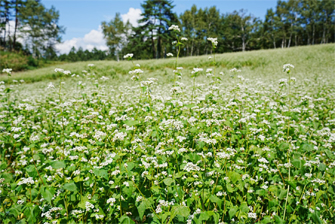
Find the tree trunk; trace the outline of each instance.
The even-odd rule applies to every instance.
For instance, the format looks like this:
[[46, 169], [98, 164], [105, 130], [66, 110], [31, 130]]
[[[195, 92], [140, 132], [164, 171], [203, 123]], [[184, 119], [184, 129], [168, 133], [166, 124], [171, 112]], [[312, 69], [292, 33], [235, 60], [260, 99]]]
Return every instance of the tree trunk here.
[[156, 53], [155, 52], [155, 48], [154, 41], [153, 30], [152, 33], [151, 38], [152, 42], [152, 46], [153, 60], [155, 57]]
[[13, 43], [13, 47], [11, 48], [15, 49], [16, 41], [16, 34], [18, 23], [18, 1], [16, 0], [15, 11], [15, 26], [14, 30]]
[[242, 37], [242, 52], [246, 51], [245, 50], [245, 38], [244, 29], [243, 25], [241, 25]]
[[273, 44], [275, 50], [276, 48], [275, 38], [273, 34], [271, 34], [272, 36]]
[[290, 48], [292, 36], [293, 30], [293, 22], [291, 25], [291, 30], [288, 44], [288, 48]]
[[191, 56], [193, 56], [193, 53], [194, 43], [192, 39], [191, 50]]
[[314, 45], [315, 41], [315, 25], [313, 22], [313, 27], [312, 40], [312, 45]]
[[325, 26], [324, 24], [323, 29], [322, 39], [321, 43], [325, 44]]

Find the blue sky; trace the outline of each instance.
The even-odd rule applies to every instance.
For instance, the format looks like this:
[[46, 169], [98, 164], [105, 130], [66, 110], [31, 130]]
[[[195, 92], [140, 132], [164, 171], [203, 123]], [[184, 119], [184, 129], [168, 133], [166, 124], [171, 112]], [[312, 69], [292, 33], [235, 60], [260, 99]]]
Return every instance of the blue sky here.
[[[90, 50], [94, 47], [103, 50], [107, 49], [103, 39], [103, 36], [99, 27], [102, 21], [110, 21], [118, 11], [124, 20], [129, 19], [134, 26], [142, 10], [141, 5], [145, 0], [43, 0], [40, 2], [48, 8], [53, 6], [59, 11], [60, 15], [59, 24], [66, 28], [66, 33], [62, 37], [63, 43], [58, 45], [57, 48], [61, 53], [66, 53], [70, 50], [72, 46], [79, 47]], [[173, 9], [178, 15], [188, 9], [194, 4], [199, 8], [215, 6], [220, 10], [220, 13], [229, 13], [243, 8], [248, 10], [248, 12], [259, 18], [264, 19], [265, 14], [267, 9], [276, 7], [277, 0], [200, 0], [174, 0], [173, 2], [175, 6]]]

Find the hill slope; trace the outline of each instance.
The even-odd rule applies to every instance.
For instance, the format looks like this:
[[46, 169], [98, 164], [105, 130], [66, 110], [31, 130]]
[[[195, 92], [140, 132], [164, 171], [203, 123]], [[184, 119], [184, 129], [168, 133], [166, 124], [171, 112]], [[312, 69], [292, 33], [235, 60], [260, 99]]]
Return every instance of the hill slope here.
[[[245, 52], [218, 54], [215, 57], [217, 65], [216, 72], [220, 72], [229, 73], [229, 70], [235, 67], [242, 70], [243, 73], [258, 77], [273, 75], [281, 76], [283, 64], [289, 63], [295, 65], [297, 72], [305, 75], [310, 74], [334, 73], [335, 69], [334, 60], [335, 44], [329, 44], [325, 45], [320, 45], [296, 47], [285, 49], [280, 49], [264, 50]], [[95, 64], [94, 70], [97, 75], [123, 80], [125, 75], [133, 68], [133, 63], [126, 61], [115, 62], [117, 61], [90, 61], [88, 62], [82, 62], [70, 63], [42, 68], [30, 71], [20, 72], [14, 73], [10, 79], [23, 80], [27, 83], [48, 80], [57, 79], [57, 75], [53, 70], [59, 67], [77, 74], [81, 74], [83, 70], [88, 70], [87, 64]], [[175, 67], [176, 58], [168, 58], [170, 59], [148, 60], [134, 61], [134, 64], [140, 64], [145, 76], [155, 77], [159, 77], [166, 76], [172, 78], [172, 71]], [[184, 67], [183, 74], [188, 75], [192, 69], [196, 67], [205, 68], [211, 67], [213, 58], [208, 60], [208, 56], [199, 56], [179, 58], [177, 66]], [[0, 76], [0, 80], [7, 80], [6, 76]]]

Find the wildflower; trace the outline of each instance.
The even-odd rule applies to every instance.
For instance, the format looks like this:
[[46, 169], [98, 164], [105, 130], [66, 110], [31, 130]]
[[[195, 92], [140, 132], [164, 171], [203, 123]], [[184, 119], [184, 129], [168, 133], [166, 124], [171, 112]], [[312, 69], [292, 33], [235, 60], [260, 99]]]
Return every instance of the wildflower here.
[[256, 219], [257, 218], [257, 214], [255, 213], [250, 212], [249, 214], [248, 212], [248, 218], [251, 218]]
[[68, 70], [64, 70], [66, 71], [63, 71], [63, 74], [68, 75], [72, 73]]
[[93, 67], [95, 65], [93, 64], [88, 64], [88, 67]]
[[231, 72], [240, 72], [242, 71], [235, 68], [234, 68], [229, 71]]
[[63, 73], [64, 70], [59, 68], [57, 68], [53, 71]]
[[2, 72], [5, 73], [7, 73], [10, 77], [12, 70], [11, 68], [6, 68], [8, 69], [3, 69]]
[[197, 73], [203, 71], [203, 69], [201, 68], [193, 68], [193, 71], [191, 72], [192, 74]]
[[167, 53], [167, 56], [171, 56], [172, 58], [173, 54], [171, 53]]
[[291, 69], [289, 68], [293, 68], [295, 67], [291, 64], [284, 64], [283, 67], [283, 72], [289, 73]]
[[110, 198], [107, 200], [107, 204], [110, 204], [112, 207], [116, 201], [116, 199], [114, 198]]
[[211, 42], [214, 47], [216, 47], [218, 43], [217, 38], [207, 38], [207, 40]]
[[85, 204], [86, 211], [89, 211], [94, 208], [94, 205], [87, 201]]
[[123, 58], [127, 59], [127, 58], [131, 59], [133, 56], [133, 54], [131, 53], [129, 53], [123, 56], [125, 57]]
[[181, 39], [183, 42], [183, 40], [187, 41], [188, 39], [186, 37], [182, 37]]
[[178, 25], [171, 25], [169, 28], [169, 30], [172, 30], [180, 32], [180, 27], [179, 29]]

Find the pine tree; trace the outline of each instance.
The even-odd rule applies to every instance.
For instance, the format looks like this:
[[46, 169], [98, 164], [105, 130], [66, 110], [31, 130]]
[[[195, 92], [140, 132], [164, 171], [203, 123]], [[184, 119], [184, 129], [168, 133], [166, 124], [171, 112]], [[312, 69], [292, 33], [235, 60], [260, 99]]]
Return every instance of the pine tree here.
[[121, 18], [120, 13], [116, 13], [115, 18], [110, 21], [109, 23], [103, 22], [102, 23], [102, 29], [106, 43], [109, 48], [111, 52], [115, 53], [118, 62], [119, 60], [119, 53], [127, 43], [131, 30], [132, 27], [128, 20], [125, 24]]
[[[138, 29], [142, 30], [141, 35], [150, 36], [152, 55], [153, 58], [159, 58], [163, 56], [162, 51], [163, 47], [168, 47], [170, 40], [169, 32], [168, 28], [173, 24], [178, 24], [178, 18], [176, 14], [172, 12], [173, 7], [172, 1], [166, 0], [146, 0], [141, 6], [144, 11], [141, 15], [143, 18], [139, 20], [139, 24], [141, 24]], [[157, 47], [155, 46], [157, 42]]]

